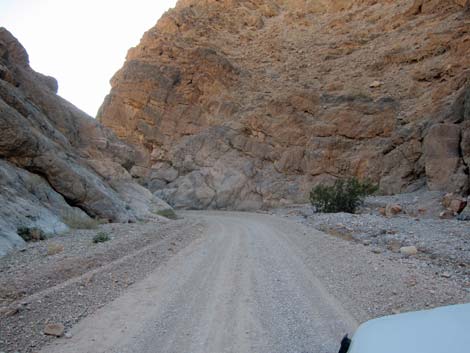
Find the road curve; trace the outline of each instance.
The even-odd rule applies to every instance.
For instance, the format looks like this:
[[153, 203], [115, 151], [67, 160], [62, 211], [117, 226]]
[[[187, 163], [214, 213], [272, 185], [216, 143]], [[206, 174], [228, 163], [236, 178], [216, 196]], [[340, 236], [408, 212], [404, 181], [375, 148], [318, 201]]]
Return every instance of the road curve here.
[[295, 240], [297, 236], [295, 227], [289, 227], [288, 221], [267, 215], [225, 212], [192, 212], [184, 214], [188, 217], [205, 217], [208, 226], [206, 235], [181, 251], [145, 279], [132, 286], [120, 297], [83, 320], [72, 329], [72, 338], [58, 340], [43, 349], [43, 353], [221, 353], [329, 353], [338, 351], [338, 342], [343, 334], [354, 330], [358, 322], [331, 296], [315, 275], [302, 261], [302, 244]]

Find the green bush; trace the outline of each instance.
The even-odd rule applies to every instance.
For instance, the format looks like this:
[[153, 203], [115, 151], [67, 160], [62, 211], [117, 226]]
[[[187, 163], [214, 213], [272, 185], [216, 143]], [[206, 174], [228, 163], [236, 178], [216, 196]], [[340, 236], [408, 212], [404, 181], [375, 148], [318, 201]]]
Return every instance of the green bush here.
[[173, 209], [163, 209], [165, 210], [160, 210], [155, 213], [158, 215], [169, 219], [176, 220], [177, 218], [177, 216]]
[[102, 243], [110, 240], [110, 238], [108, 234], [104, 232], [98, 232], [93, 238], [93, 243]]
[[21, 227], [17, 229], [17, 234], [27, 242], [34, 241], [32, 242], [43, 240], [47, 239], [45, 234], [41, 229], [33, 227], [34, 228], [23, 227]]
[[340, 179], [336, 180], [333, 186], [319, 185], [313, 188], [310, 194], [310, 199], [311, 203], [318, 212], [331, 213], [343, 212], [354, 213], [359, 205], [361, 205], [365, 196], [372, 194], [377, 191], [378, 187], [367, 180], [362, 182], [355, 178], [351, 178], [347, 179]]

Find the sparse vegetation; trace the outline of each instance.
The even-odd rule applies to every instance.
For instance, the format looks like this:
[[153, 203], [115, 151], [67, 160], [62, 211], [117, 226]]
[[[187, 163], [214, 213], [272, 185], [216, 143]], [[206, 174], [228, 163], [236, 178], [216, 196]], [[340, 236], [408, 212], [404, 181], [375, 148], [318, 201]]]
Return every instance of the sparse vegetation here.
[[177, 216], [173, 209], [163, 209], [165, 210], [160, 210], [155, 213], [158, 215], [169, 219], [176, 220], [177, 218]]
[[340, 179], [336, 180], [333, 186], [319, 185], [313, 188], [310, 194], [310, 199], [311, 203], [318, 212], [333, 213], [341, 212], [354, 213], [359, 205], [363, 202], [364, 197], [377, 191], [378, 187], [367, 180], [362, 182], [355, 178], [350, 178], [348, 179]]
[[93, 243], [97, 244], [98, 243], [102, 243], [110, 240], [110, 238], [108, 234], [104, 232], [98, 232], [93, 238]]
[[32, 228], [26, 227], [21, 227], [17, 229], [17, 234], [27, 242], [29, 242], [34, 241], [32, 242], [39, 241], [47, 239], [45, 234], [41, 229], [33, 227]]

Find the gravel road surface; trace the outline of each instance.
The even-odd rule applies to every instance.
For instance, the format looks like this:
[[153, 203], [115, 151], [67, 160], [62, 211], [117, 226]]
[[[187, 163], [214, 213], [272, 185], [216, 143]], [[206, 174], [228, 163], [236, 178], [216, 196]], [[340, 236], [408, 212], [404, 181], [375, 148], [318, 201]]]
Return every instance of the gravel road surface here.
[[242, 213], [195, 212], [185, 214], [186, 218], [197, 217], [208, 224], [206, 234], [193, 242], [141, 281], [134, 284], [118, 298], [81, 321], [70, 331], [72, 338], [59, 339], [43, 349], [43, 353], [153, 353], [157, 352], [188, 353], [237, 353], [320, 353], [337, 352], [339, 339], [347, 332], [353, 332], [359, 322], [398, 309], [411, 309], [465, 301], [466, 292], [451, 282], [407, 265], [394, 263], [379, 254], [372, 254], [362, 246], [336, 239], [281, 218], [267, 215]]
[[239, 214], [206, 215], [209, 227], [206, 237], [183, 250], [171, 260], [144, 280], [132, 287], [127, 293], [84, 320], [72, 330], [73, 338], [60, 341], [44, 350], [49, 353], [94, 352], [144, 353], [157, 352], [191, 353], [254, 352], [278, 353], [300, 352], [334, 352], [342, 335], [353, 330], [358, 323], [326, 290], [322, 284], [305, 265], [297, 254], [299, 250], [289, 242], [287, 234], [278, 229], [279, 220], [267, 216]]

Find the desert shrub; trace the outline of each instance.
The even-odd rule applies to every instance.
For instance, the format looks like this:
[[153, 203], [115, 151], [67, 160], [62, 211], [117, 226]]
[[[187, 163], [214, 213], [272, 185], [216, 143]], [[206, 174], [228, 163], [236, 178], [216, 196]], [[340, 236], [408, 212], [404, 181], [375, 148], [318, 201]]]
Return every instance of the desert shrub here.
[[17, 234], [27, 242], [44, 240], [46, 239], [46, 235], [45, 234], [41, 229], [33, 227], [32, 228], [26, 227], [21, 227], [17, 229]]
[[98, 232], [93, 238], [93, 243], [102, 243], [110, 240], [110, 238], [108, 234], [104, 232]]
[[85, 216], [72, 212], [67, 212], [63, 218], [63, 222], [68, 226], [73, 229], [96, 229], [102, 223], [100, 220]]
[[377, 191], [378, 187], [367, 180], [362, 182], [355, 178], [351, 178], [347, 179], [340, 179], [336, 180], [333, 186], [319, 185], [313, 188], [310, 194], [310, 199], [311, 203], [318, 212], [332, 213], [341, 212], [354, 213], [359, 205], [361, 205], [365, 196], [372, 194]]
[[176, 220], [177, 218], [177, 216], [173, 209], [163, 209], [165, 210], [160, 210], [155, 213], [158, 215], [169, 219]]

